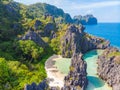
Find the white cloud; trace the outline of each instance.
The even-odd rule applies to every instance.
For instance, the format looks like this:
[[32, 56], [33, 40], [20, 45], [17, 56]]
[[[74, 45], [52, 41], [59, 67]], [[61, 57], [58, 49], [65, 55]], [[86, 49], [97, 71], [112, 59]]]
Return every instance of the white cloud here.
[[94, 10], [92, 9], [87, 10], [84, 14], [90, 14], [94, 12]]
[[[58, 8], [62, 8], [66, 13], [70, 13], [72, 17], [75, 15], [79, 15], [92, 14], [97, 17], [100, 21], [112, 21], [110, 22], [114, 21], [118, 22], [119, 21], [120, 23], [119, 9], [120, 11], [120, 0], [14, 0], [20, 2], [27, 4], [32, 4], [37, 2], [41, 2], [46, 3], [57, 6]], [[110, 18], [113, 17], [115, 18]]]
[[84, 4], [79, 4], [73, 3], [72, 8], [75, 9], [83, 9], [96, 8], [100, 8], [104, 7], [113, 6], [120, 5], [120, 1], [102, 1], [104, 2], [99, 2], [88, 4], [86, 4], [82, 5]]

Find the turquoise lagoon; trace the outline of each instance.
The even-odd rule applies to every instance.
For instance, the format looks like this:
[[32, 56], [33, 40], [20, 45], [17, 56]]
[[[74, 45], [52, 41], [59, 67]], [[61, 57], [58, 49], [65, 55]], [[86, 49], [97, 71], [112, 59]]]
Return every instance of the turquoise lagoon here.
[[[97, 63], [98, 55], [102, 54], [103, 50], [93, 50], [91, 51], [86, 53], [83, 57], [83, 58], [87, 63], [87, 71], [88, 75], [87, 75], [89, 82], [86, 90], [112, 90], [112, 88], [108, 86], [105, 82], [98, 77], [97, 72]], [[71, 61], [71, 59], [69, 58], [56, 58], [55, 63], [55, 65], [60, 72], [66, 75], [68, 74]]]
[[[100, 50], [95, 50], [91, 51], [87, 53], [84, 55], [84, 59], [87, 63], [87, 70], [89, 83], [87, 89], [88, 90], [112, 90], [112, 88], [111, 88], [102, 80], [97, 76], [97, 61], [98, 55], [99, 55], [104, 51]], [[85, 30], [86, 32], [96, 36], [104, 38], [110, 41], [111, 45], [114, 46], [118, 47], [120, 50], [120, 23], [99, 23], [96, 25], [88, 25], [84, 26], [87, 28]]]
[[[83, 57], [84, 59], [87, 63], [87, 71], [88, 75], [87, 75], [89, 82], [88, 86], [86, 90], [112, 90], [112, 88], [108, 86], [105, 82], [98, 77], [97, 72], [97, 61], [98, 55], [102, 54], [103, 50], [92, 50], [94, 51], [87, 52]], [[120, 23], [99, 23], [96, 25], [88, 25], [84, 26], [87, 28], [85, 30], [86, 32], [96, 36], [104, 38], [110, 41], [111, 43], [111, 45], [115, 46], [119, 48], [120, 48]], [[59, 71], [65, 74], [68, 74], [69, 70], [69, 68], [71, 60], [67, 58], [59, 58], [55, 63], [56, 67], [60, 70]]]
[[103, 50], [95, 50], [88, 52], [84, 55], [83, 59], [84, 57], [84, 59], [87, 63], [87, 72], [88, 74], [87, 75], [89, 82], [86, 90], [112, 90], [112, 88], [108, 86], [105, 82], [98, 77], [97, 72], [97, 60], [99, 55], [102, 54]]

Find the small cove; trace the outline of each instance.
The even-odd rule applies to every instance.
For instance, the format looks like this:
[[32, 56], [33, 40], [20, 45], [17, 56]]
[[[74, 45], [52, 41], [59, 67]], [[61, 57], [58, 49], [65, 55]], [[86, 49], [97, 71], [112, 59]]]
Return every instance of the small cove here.
[[[89, 52], [87, 52], [87, 53], [83, 55], [83, 59], [87, 62], [87, 73], [88, 73], [87, 77], [89, 81], [88, 85], [86, 90], [112, 90], [112, 88], [108, 86], [108, 84], [103, 81], [103, 80], [98, 77], [97, 72], [97, 60], [98, 56], [102, 54], [103, 50], [93, 50]], [[69, 58], [63, 58], [60, 56], [58, 57], [56, 59], [56, 57], [49, 60], [46, 62], [51, 61], [48, 63], [49, 65], [49, 63], [54, 61], [54, 63], [49, 66], [51, 67], [47, 68], [46, 69], [46, 71], [49, 79], [50, 78], [54, 80], [52, 81], [51, 81], [50, 85], [53, 86], [57, 86], [62, 87], [64, 84], [64, 77], [69, 73], [69, 69], [71, 61], [71, 59]], [[57, 72], [53, 72], [54, 69]], [[47, 63], [46, 66], [47, 67]]]
[[89, 82], [86, 90], [111, 90], [113, 89], [106, 84], [108, 83], [106, 83], [98, 77], [97, 72], [97, 60], [98, 56], [102, 54], [103, 50], [93, 50], [91, 51], [86, 53], [83, 57], [84, 59], [87, 63], [87, 71], [88, 75], [87, 75]]

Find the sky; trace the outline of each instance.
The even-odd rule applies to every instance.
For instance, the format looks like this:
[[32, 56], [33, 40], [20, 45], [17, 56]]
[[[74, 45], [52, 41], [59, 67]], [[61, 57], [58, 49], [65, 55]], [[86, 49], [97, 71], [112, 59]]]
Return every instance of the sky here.
[[69, 13], [72, 17], [76, 15], [80, 15], [93, 14], [98, 20], [98, 22], [120, 22], [120, 0], [13, 0], [24, 4], [31, 5], [29, 4], [33, 4], [39, 2], [46, 3], [57, 6], [57, 7], [62, 9], [65, 11], [63, 12]]

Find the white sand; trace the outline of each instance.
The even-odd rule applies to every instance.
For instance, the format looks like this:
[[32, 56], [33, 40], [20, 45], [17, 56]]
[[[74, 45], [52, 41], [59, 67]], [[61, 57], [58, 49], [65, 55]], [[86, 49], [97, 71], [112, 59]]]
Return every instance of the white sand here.
[[62, 88], [64, 84], [64, 80], [65, 74], [64, 74], [59, 71], [57, 71], [59, 70], [55, 67], [54, 62], [58, 59], [63, 57], [56, 55], [51, 56], [48, 60], [47, 60], [45, 64], [45, 68], [47, 73], [47, 77], [50, 81], [49, 82], [49, 86], [52, 87], [56, 87], [57, 86], [61, 88], [61, 86]]
[[[112, 90], [112, 88], [107, 85], [109, 84], [105, 83], [103, 82], [105, 81], [101, 81], [97, 75], [97, 63], [96, 65], [98, 55], [93, 55], [91, 58], [91, 54], [94, 54], [92, 53], [88, 53], [89, 55], [87, 56], [89, 57], [84, 60], [87, 62], [87, 65], [88, 63], [87, 68], [88, 76], [93, 76], [89, 78], [89, 82], [86, 90]], [[60, 69], [59, 71], [55, 65], [55, 63], [58, 59], [59, 60], [63, 59], [64, 60], [62, 57], [57, 55], [54, 55], [52, 56], [47, 60], [45, 64], [45, 68], [47, 73], [47, 77], [49, 80], [49, 86], [52, 87], [57, 87], [57, 86], [61, 88], [62, 87], [64, 86], [64, 78], [66, 75], [60, 72]], [[90, 58], [89, 56], [90, 54]]]

